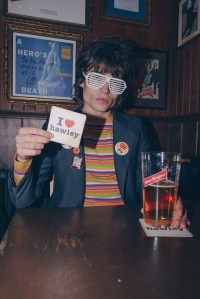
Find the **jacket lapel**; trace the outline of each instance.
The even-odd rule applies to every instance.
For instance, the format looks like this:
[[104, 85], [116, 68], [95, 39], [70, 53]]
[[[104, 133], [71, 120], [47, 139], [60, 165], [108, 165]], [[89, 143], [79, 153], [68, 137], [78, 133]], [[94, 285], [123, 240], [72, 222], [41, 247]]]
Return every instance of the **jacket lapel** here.
[[[81, 196], [84, 200], [85, 192], [85, 163], [84, 146], [84, 141], [83, 136], [82, 136], [79, 148], [80, 148], [80, 153], [77, 155], [80, 156], [82, 159], [81, 168], [79, 169], [75, 169], [77, 168], [72, 167], [72, 172], [76, 181], [77, 181], [77, 191], [79, 191], [81, 195]], [[73, 151], [73, 150], [74, 149], [70, 150], [70, 154], [68, 155], [71, 165], [72, 163], [75, 155]], [[82, 109], [83, 108], [79, 107], [75, 110], [75, 112], [82, 113]]]
[[[113, 119], [113, 140], [115, 168], [118, 181], [119, 188], [123, 199], [124, 197], [124, 189], [128, 166], [130, 162], [130, 150], [132, 147], [133, 140], [133, 136], [130, 130], [129, 129], [129, 124], [128, 120], [123, 117], [122, 118], [120, 113], [114, 112]], [[120, 143], [121, 141], [127, 145], [128, 145], [128, 152], [124, 155], [120, 155], [116, 150], [116, 145]]]
[[69, 150], [68, 149], [65, 151], [68, 151], [67, 158], [68, 156], [69, 165], [72, 165], [74, 157], [77, 156], [81, 158], [82, 158], [81, 166], [79, 170], [75, 167], [71, 166], [71, 168], [72, 174], [77, 183], [77, 191], [80, 195], [83, 201], [84, 197], [85, 191], [85, 163], [84, 150], [84, 146], [83, 139], [82, 137], [81, 142], [79, 148], [80, 148], [80, 152], [78, 154], [74, 154], [73, 149], [75, 148], [73, 148]]

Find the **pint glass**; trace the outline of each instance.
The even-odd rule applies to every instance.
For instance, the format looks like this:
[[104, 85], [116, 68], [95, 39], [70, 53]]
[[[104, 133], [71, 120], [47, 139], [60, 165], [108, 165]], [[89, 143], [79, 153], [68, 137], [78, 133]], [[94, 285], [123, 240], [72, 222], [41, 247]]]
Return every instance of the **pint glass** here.
[[181, 153], [165, 152], [142, 152], [141, 156], [142, 160], [142, 178], [143, 184], [142, 188], [143, 190], [143, 205], [144, 219], [146, 223], [153, 226], [157, 226], [162, 228], [170, 226], [172, 219], [173, 215], [174, 207], [176, 203], [178, 195], [178, 187], [180, 171], [181, 159]]

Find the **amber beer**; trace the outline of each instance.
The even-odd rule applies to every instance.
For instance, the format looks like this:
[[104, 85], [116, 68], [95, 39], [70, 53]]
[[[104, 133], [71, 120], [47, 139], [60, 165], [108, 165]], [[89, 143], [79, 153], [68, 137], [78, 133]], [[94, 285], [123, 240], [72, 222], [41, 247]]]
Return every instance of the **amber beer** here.
[[142, 167], [143, 189], [143, 203], [144, 221], [150, 225], [164, 228], [170, 226], [172, 221], [174, 208], [177, 200], [178, 194], [178, 186], [180, 170], [181, 153], [159, 152], [143, 152], [141, 158], [142, 156]]
[[143, 194], [144, 204], [143, 202], [144, 210], [144, 219], [146, 223], [153, 226], [164, 227], [170, 226], [172, 221], [174, 206], [176, 202], [177, 198], [178, 186], [173, 183], [169, 182], [165, 181], [160, 182], [149, 185], [147, 187], [143, 188]]

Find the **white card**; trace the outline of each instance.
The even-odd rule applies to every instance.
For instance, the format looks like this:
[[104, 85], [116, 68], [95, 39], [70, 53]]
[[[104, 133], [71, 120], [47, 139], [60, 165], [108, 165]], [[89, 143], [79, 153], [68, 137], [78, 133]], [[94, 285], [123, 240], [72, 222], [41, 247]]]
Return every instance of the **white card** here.
[[63, 144], [64, 145], [75, 147], [79, 147], [86, 119], [86, 115], [72, 111], [61, 108], [54, 106], [52, 106], [47, 130], [48, 131], [54, 134], [54, 137], [50, 139], [52, 141]]
[[187, 229], [180, 229], [171, 227], [163, 228], [164, 229], [156, 227], [146, 224], [147, 223], [143, 220], [145, 219], [139, 219], [139, 221], [147, 236], [152, 237], [193, 237], [193, 234]]

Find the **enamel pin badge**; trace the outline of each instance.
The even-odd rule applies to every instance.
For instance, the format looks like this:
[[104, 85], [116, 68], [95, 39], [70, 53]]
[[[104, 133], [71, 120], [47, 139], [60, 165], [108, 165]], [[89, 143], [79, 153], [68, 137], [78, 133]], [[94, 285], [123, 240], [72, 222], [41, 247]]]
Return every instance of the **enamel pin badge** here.
[[81, 169], [81, 166], [83, 159], [81, 156], [77, 156], [77, 155], [73, 157], [72, 163], [71, 167], [79, 169]]
[[117, 154], [122, 155], [126, 155], [128, 153], [129, 149], [129, 147], [127, 143], [123, 142], [118, 142], [115, 146], [115, 150]]

